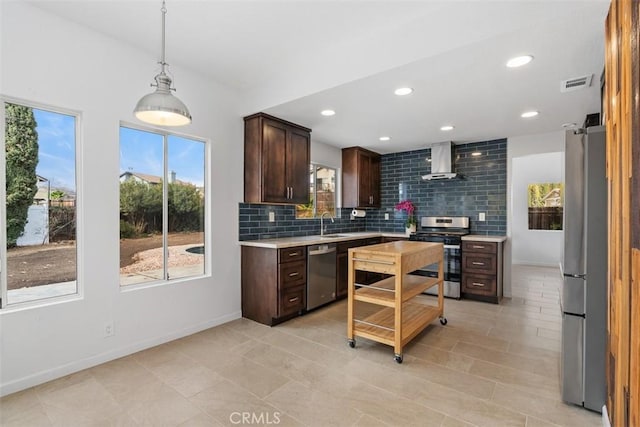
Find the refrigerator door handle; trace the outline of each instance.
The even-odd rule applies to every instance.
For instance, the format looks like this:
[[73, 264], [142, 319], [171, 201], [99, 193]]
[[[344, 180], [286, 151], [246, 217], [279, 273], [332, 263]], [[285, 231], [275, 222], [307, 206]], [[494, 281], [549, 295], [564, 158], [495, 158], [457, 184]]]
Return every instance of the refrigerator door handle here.
[[573, 278], [586, 279], [586, 274], [566, 274], [566, 273], [562, 275], [565, 277], [569, 277]]

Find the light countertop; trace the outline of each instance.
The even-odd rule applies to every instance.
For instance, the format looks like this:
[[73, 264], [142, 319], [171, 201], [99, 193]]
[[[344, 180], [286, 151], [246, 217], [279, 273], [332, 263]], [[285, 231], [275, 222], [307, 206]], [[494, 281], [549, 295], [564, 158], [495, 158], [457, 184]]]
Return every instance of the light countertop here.
[[490, 242], [501, 243], [505, 241], [506, 241], [507, 237], [506, 236], [494, 235], [466, 235], [462, 237], [463, 242], [464, 241], [473, 241]]
[[288, 237], [257, 240], [239, 241], [240, 246], [248, 246], [278, 249], [299, 246], [303, 246], [327, 243], [333, 243], [352, 240], [374, 237], [384, 237], [407, 238], [406, 233], [392, 232], [347, 232], [343, 233], [330, 233], [324, 236], [317, 235]]

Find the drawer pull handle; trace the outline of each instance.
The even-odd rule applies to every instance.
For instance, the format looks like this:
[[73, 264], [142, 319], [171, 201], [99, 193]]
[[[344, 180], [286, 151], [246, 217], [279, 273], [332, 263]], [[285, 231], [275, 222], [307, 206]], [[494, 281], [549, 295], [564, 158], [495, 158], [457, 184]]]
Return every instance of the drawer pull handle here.
[[472, 247], [475, 249], [484, 249], [485, 247], [486, 246], [478, 245], [473, 245]]
[[472, 286], [481, 287], [485, 287], [485, 284], [483, 283], [476, 282], [472, 282]]
[[483, 266], [486, 264], [482, 262], [472, 262], [473, 265], [478, 265]]
[[291, 273], [290, 272], [289, 277], [294, 277], [299, 275], [299, 273], [297, 272], [292, 272], [294, 273]]
[[299, 297], [293, 297], [295, 298], [290, 298], [289, 301], [291, 303], [293, 303], [299, 300]]
[[291, 257], [293, 256], [297, 256], [300, 254], [297, 252], [291, 252], [293, 253], [289, 253], [290, 258]]

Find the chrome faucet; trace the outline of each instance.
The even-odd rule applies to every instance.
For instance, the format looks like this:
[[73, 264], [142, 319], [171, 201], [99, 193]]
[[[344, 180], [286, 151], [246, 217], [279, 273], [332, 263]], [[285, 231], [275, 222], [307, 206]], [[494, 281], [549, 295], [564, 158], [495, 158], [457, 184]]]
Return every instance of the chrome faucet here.
[[323, 236], [325, 232], [326, 231], [324, 226], [323, 219], [325, 214], [328, 214], [330, 219], [331, 219], [331, 222], [334, 223], [334, 218], [329, 211], [325, 211], [320, 215], [320, 219], [321, 225], [320, 235]]

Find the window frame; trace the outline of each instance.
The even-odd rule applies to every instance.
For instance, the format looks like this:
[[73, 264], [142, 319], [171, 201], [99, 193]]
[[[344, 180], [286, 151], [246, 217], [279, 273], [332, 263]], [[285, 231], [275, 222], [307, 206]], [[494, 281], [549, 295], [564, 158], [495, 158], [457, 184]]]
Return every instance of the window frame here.
[[[120, 120], [118, 127], [118, 148], [120, 152], [120, 131], [122, 127], [142, 132], [147, 132], [161, 135], [163, 139], [163, 197], [162, 218], [163, 234], [162, 238], [163, 246], [163, 278], [137, 283], [125, 285], [121, 283], [120, 267], [118, 264], [118, 287], [122, 293], [151, 287], [164, 286], [211, 277], [212, 273], [210, 257], [204, 256], [203, 270], [202, 274], [187, 277], [167, 278], [169, 274], [168, 259], [168, 233], [164, 233], [168, 228], [169, 217], [168, 212], [168, 187], [169, 160], [168, 156], [169, 146], [169, 136], [193, 140], [204, 144], [204, 204], [203, 221], [204, 229], [203, 236], [204, 254], [211, 253], [212, 248], [210, 235], [212, 223], [209, 206], [211, 198], [211, 143], [210, 139], [181, 132], [177, 132], [172, 129], [149, 125], [144, 125]], [[118, 184], [118, 213], [120, 210], [120, 188]], [[120, 171], [120, 158], [118, 164], [118, 179], [121, 173]], [[120, 251], [120, 245], [117, 250]]]
[[334, 193], [335, 213], [335, 218], [340, 218], [341, 206], [341, 169], [337, 167], [327, 165], [327, 164], [311, 161], [309, 164], [309, 169], [313, 168], [314, 184], [314, 192], [313, 217], [298, 217], [297, 204], [295, 207], [295, 220], [310, 220], [319, 219], [317, 211], [317, 168], [323, 168], [333, 170], [335, 173], [335, 189]]
[[[85, 233], [84, 224], [84, 172], [81, 160], [84, 154], [84, 148], [82, 135], [82, 124], [83, 116], [81, 111], [23, 99], [0, 94], [0, 99], [2, 106], [0, 113], [0, 130], [2, 141], [0, 152], [0, 174], [6, 178], [6, 168], [5, 143], [6, 127], [5, 104], [9, 103], [74, 117], [75, 185], [76, 199], [75, 203], [76, 253], [76, 292], [69, 294], [49, 297], [14, 303], [8, 303], [6, 230], [4, 226], [0, 227], [0, 311], [6, 312], [44, 306], [83, 299], [85, 294], [84, 283], [84, 237]], [[6, 221], [6, 185], [0, 185], [0, 209], [0, 218]]]

